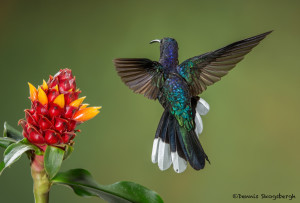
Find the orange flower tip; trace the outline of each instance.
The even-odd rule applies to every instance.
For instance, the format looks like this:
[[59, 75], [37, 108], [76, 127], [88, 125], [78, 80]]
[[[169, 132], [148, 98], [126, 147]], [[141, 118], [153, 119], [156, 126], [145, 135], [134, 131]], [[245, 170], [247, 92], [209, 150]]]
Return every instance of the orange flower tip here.
[[57, 91], [58, 91], [58, 85], [57, 85], [52, 88]]
[[80, 122], [84, 122], [93, 118], [99, 113], [101, 112], [98, 109], [102, 108], [100, 107], [89, 107], [84, 109], [83, 109], [76, 112], [73, 118], [75, 121]]
[[74, 107], [78, 108], [84, 100], [86, 97], [85, 96], [80, 98], [76, 100], [75, 100], [68, 105]]
[[57, 96], [53, 102], [53, 103], [58, 105], [60, 108], [64, 108], [65, 104], [64, 94], [61, 94]]
[[40, 86], [38, 89], [38, 101], [43, 105], [49, 104], [48, 103], [48, 99], [46, 94], [42, 88]]
[[78, 87], [75, 92], [79, 92], [80, 90]]
[[43, 85], [42, 86], [43, 90], [48, 90], [48, 86], [45, 80], [43, 80]]
[[30, 91], [30, 97], [31, 101], [36, 101], [38, 97], [38, 92], [36, 88], [30, 83], [28, 82], [29, 87]]
[[88, 106], [90, 105], [86, 103], [81, 105], [79, 110], [80, 110], [84, 109]]

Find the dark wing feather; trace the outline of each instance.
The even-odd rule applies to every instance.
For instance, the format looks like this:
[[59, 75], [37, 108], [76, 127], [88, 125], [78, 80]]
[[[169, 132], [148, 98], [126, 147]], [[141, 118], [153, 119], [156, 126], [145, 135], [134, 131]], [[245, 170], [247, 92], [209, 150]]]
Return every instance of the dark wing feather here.
[[187, 81], [190, 87], [190, 91], [193, 96], [195, 96], [201, 93], [206, 90], [207, 86], [211, 85], [220, 80], [222, 76], [226, 75], [235, 65], [243, 59], [245, 55], [251, 51], [259, 42], [273, 31], [271, 31], [259, 35], [236, 42], [217, 50], [210, 52], [188, 59], [179, 65], [177, 68], [178, 73]]
[[158, 62], [152, 61], [148, 59], [142, 58], [118, 58], [114, 60], [114, 64], [119, 75], [124, 83], [131, 89], [136, 93], [142, 94], [150, 99], [156, 99], [163, 80], [162, 67]]

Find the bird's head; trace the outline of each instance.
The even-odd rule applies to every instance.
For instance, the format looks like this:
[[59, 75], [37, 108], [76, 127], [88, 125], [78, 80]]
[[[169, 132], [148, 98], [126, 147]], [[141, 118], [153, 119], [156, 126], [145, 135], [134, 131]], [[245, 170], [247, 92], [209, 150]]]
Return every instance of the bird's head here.
[[178, 60], [178, 45], [176, 40], [175, 39], [166, 37], [167, 38], [160, 39], [156, 39], [151, 41], [150, 44], [157, 42], [160, 43], [160, 61], [177, 62]]

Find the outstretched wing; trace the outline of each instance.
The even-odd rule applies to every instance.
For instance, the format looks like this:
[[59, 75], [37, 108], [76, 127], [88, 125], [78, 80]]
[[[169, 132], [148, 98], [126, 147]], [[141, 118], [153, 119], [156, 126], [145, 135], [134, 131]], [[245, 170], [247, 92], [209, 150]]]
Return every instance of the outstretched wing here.
[[245, 55], [251, 51], [255, 46], [269, 34], [273, 31], [270, 31], [265, 33], [249, 38], [236, 42], [217, 50], [210, 52], [188, 59], [179, 65], [177, 68], [178, 73], [187, 81], [190, 87], [190, 93], [195, 96], [201, 93], [206, 90], [207, 86], [211, 85], [220, 80], [222, 76], [226, 75], [235, 65], [243, 59]]
[[161, 85], [163, 81], [163, 68], [160, 63], [143, 58], [118, 58], [114, 60], [114, 64], [118, 73], [124, 83], [131, 89], [136, 93], [142, 94], [150, 99], [156, 99], [158, 95]]

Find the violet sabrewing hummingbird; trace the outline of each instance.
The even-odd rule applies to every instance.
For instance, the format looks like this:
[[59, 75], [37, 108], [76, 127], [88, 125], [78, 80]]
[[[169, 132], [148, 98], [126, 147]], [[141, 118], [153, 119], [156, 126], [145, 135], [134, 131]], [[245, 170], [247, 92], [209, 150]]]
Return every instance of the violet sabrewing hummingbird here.
[[160, 42], [160, 57], [159, 62], [144, 58], [118, 58], [114, 60], [116, 70], [124, 83], [136, 93], [142, 94], [150, 99], [154, 100], [158, 99], [164, 110], [156, 131], [155, 137], [152, 150], [152, 163], [158, 163], [160, 170], [166, 170], [173, 164], [174, 170], [178, 173], [185, 171], [188, 162], [196, 171], [205, 168], [205, 162], [209, 160], [200, 143], [198, 137], [203, 129], [202, 121], [200, 116], [206, 114], [209, 110], [209, 106], [207, 102], [198, 96], [209, 86], [220, 80], [225, 75], [239, 62], [262, 40], [273, 31], [271, 31], [233, 43], [222, 48], [200, 55], [190, 58], [179, 64], [178, 59], [178, 45], [175, 39], [169, 38], [164, 38], [160, 40], [153, 40], [149, 43]]

